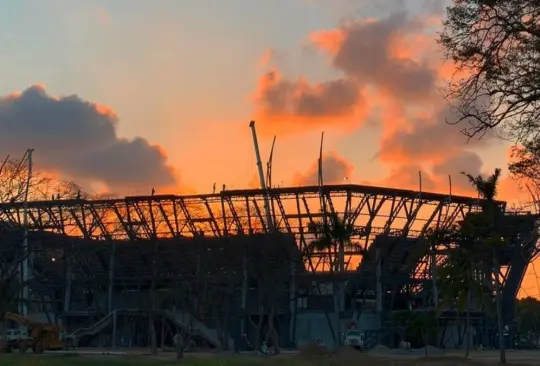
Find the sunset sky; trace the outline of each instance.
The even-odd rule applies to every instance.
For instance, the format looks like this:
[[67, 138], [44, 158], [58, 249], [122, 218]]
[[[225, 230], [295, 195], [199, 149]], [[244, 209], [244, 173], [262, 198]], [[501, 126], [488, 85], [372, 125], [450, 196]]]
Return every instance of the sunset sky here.
[[[280, 185], [297, 184], [313, 178], [309, 171], [317, 157], [320, 132], [325, 130], [326, 182], [342, 180], [345, 175], [353, 182], [417, 187], [418, 169], [424, 170], [424, 189], [447, 191], [447, 173], [455, 175], [455, 190], [467, 188], [459, 174], [462, 169], [474, 174], [505, 165], [507, 148], [494, 139], [467, 143], [457, 129], [444, 125], [445, 107], [440, 88], [443, 77], [448, 75], [452, 65], [444, 64], [433, 39], [442, 19], [442, 1], [433, 0], [387, 1], [304, 0], [228, 0], [175, 1], [113, 0], [108, 1], [52, 0], [41, 2], [27, 0], [5, 3], [0, 16], [0, 39], [6, 51], [0, 61], [0, 96], [23, 91], [33, 85], [40, 85], [17, 97], [23, 106], [16, 109], [3, 102], [12, 119], [34, 117], [15, 131], [0, 120], [0, 139], [5, 139], [1, 152], [15, 155], [26, 146], [36, 147], [36, 164], [79, 181], [99, 183], [98, 189], [124, 192], [150, 190], [152, 186], [178, 190], [210, 191], [214, 182], [241, 189], [255, 182], [255, 163], [248, 122], [256, 118], [263, 158], [267, 156], [273, 134], [277, 134], [273, 181]], [[91, 127], [96, 144], [76, 142]], [[106, 152], [95, 150], [108, 137], [113, 144]], [[81, 99], [77, 101], [57, 99], [75, 94]], [[38, 104], [49, 102], [45, 112]], [[110, 108], [89, 106], [86, 101]], [[145, 140], [120, 141], [139, 137]]]
[[[458, 127], [445, 125], [445, 119], [452, 116], [442, 95], [443, 80], [451, 74], [454, 66], [444, 61], [434, 41], [444, 15], [444, 0], [278, 0], [266, 1], [244, 0], [95, 0], [3, 1], [0, 16], [0, 40], [4, 51], [0, 60], [0, 154], [22, 155], [26, 146], [35, 148], [36, 168], [52, 172], [102, 192], [145, 193], [156, 187], [159, 192], [211, 191], [214, 182], [241, 189], [256, 184], [256, 167], [248, 122], [256, 119], [263, 158], [267, 157], [273, 135], [277, 134], [273, 180], [276, 185], [315, 183], [315, 165], [321, 131], [325, 131], [325, 178], [328, 183], [349, 182], [412, 188], [418, 187], [418, 171], [422, 170], [424, 190], [448, 192], [448, 174], [452, 174], [455, 193], [473, 193], [459, 172], [491, 173], [495, 167], [506, 167], [509, 146], [492, 137], [466, 142]], [[516, 198], [515, 183], [505, 176], [501, 189], [501, 199]]]

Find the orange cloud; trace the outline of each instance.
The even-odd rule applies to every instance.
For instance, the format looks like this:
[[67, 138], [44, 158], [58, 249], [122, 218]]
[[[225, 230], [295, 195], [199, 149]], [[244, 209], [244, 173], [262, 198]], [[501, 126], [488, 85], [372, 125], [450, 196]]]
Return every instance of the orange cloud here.
[[257, 91], [254, 98], [257, 106], [255, 111], [256, 119], [262, 121], [262, 130], [272, 127], [282, 132], [320, 125], [338, 124], [343, 121], [358, 116], [363, 116], [366, 108], [362, 93], [357, 84], [347, 79], [336, 79], [321, 83], [309, 83], [306, 79], [299, 78], [293, 81], [282, 77], [278, 71], [274, 69], [267, 72], [260, 78]]
[[[452, 193], [457, 194], [474, 194], [474, 191], [461, 172], [477, 175], [483, 172], [483, 161], [476, 152], [495, 143], [494, 135], [487, 135], [481, 140], [468, 140], [460, 131], [461, 126], [448, 125], [446, 121], [455, 119], [454, 112], [447, 104], [440, 92], [444, 79], [454, 75], [455, 67], [450, 63], [441, 63], [442, 57], [438, 52], [432, 27], [441, 20], [440, 14], [412, 17], [402, 10], [385, 18], [353, 21], [345, 23], [334, 29], [327, 29], [310, 33], [308, 38], [311, 45], [325, 54], [334, 70], [341, 73], [341, 77], [324, 82], [313, 83], [303, 78], [286, 78], [276, 70], [271, 70], [260, 78], [255, 100], [255, 113], [262, 122], [262, 129], [269, 125], [285, 127], [289, 133], [300, 132], [325, 125], [333, 128], [346, 126], [350, 128], [359, 127], [367, 116], [377, 122], [382, 131], [377, 159], [389, 169], [389, 176], [379, 183], [396, 187], [416, 189], [418, 185], [418, 172], [422, 171], [423, 189], [444, 192], [450, 191], [448, 176], [452, 178]], [[301, 175], [297, 181], [303, 181]]]
[[[354, 170], [354, 166], [348, 161], [335, 152], [331, 151], [323, 155], [322, 168], [323, 184], [341, 184], [346, 183], [350, 178], [351, 180]], [[299, 186], [304, 185], [318, 185], [318, 176], [319, 170], [318, 161], [315, 161], [305, 172], [297, 174], [294, 179], [294, 184]]]
[[259, 60], [258, 59], [257, 66], [259, 68], [264, 68], [270, 65], [272, 62], [275, 56], [275, 50], [272, 48], [267, 48]]
[[314, 45], [318, 48], [327, 52], [332, 55], [334, 55], [338, 53], [344, 40], [346, 36], [344, 32], [340, 29], [334, 29], [330, 30], [326, 30], [313, 32], [309, 35], [309, 39], [310, 43]]

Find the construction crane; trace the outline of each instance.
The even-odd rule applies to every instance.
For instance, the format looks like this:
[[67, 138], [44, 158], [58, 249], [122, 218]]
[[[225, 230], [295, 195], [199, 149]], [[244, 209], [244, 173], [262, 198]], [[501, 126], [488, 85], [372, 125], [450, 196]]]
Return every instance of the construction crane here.
[[269, 232], [274, 232], [274, 224], [271, 213], [269, 199], [269, 194], [265, 179], [259, 148], [257, 136], [255, 128], [255, 121], [251, 121], [249, 125], [251, 129], [255, 152], [260, 182], [264, 197], [264, 205], [266, 220], [267, 227]]

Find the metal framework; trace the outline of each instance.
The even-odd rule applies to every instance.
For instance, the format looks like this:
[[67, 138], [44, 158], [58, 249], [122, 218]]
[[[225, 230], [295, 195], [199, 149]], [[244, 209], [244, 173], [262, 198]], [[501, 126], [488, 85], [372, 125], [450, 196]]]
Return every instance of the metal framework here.
[[[97, 200], [73, 199], [0, 204], [0, 219], [6, 235], [2, 235], [2, 243], [6, 243], [4, 236], [18, 237], [24, 222], [24, 211], [27, 206], [31, 244], [46, 248], [52, 253], [35, 255], [34, 261], [35, 283], [33, 296], [73, 299], [83, 296], [83, 286], [93, 286], [96, 293], [105, 294], [107, 305], [101, 299], [101, 306], [110, 311], [119, 306], [113, 303], [122, 297], [113, 294], [124, 291], [141, 291], [151, 286], [152, 278], [158, 281], [157, 288], [167, 288], [178, 278], [209, 273], [222, 274], [228, 265], [228, 274], [243, 287], [241, 308], [245, 308], [249, 294], [247, 281], [255, 281], [257, 269], [263, 266], [260, 261], [248, 269], [242, 258], [258, 258], [257, 249], [263, 244], [278, 247], [276, 240], [259, 234], [271, 234], [264, 208], [266, 196], [269, 200], [270, 215], [278, 235], [285, 234], [294, 250], [294, 238], [299, 251], [292, 256], [298, 256], [314, 238], [308, 227], [324, 218], [321, 202], [325, 202], [327, 212], [334, 213], [354, 227], [351, 245], [345, 249], [346, 273], [342, 273], [344, 281], [354, 278], [367, 294], [375, 291], [376, 249], [381, 251], [382, 288], [386, 294], [431, 292], [425, 285], [431, 281], [429, 263], [430, 255], [435, 254], [439, 263], [444, 253], [432, 253], [423, 239], [428, 229], [444, 228], [463, 220], [469, 213], [481, 211], [481, 201], [475, 198], [360, 185], [328, 185], [323, 187], [315, 186], [282, 188], [222, 191], [215, 194], [193, 195], [156, 195]], [[520, 222], [514, 245], [515, 249], [503, 263], [502, 281], [506, 314], [511, 314], [513, 303], [527, 265], [536, 252], [536, 245], [524, 245], [523, 233], [532, 232], [536, 218], [525, 215], [507, 215], [508, 219]], [[297, 313], [299, 289], [311, 286], [316, 277], [323, 283], [334, 274], [328, 272], [330, 259], [326, 253], [311, 252], [311, 257], [304, 263], [303, 276], [294, 276], [292, 271], [281, 282], [297, 281], [297, 288], [291, 285], [290, 293], [279, 295], [294, 305], [290, 312]], [[49, 257], [62, 256], [69, 258], [64, 265], [50, 263]], [[496, 202], [504, 213], [506, 202]], [[47, 282], [58, 290], [44, 289]]]
[[[232, 235], [248, 235], [268, 232], [264, 212], [264, 190], [255, 189], [226, 191], [215, 194], [193, 195], [164, 195], [129, 197], [119, 199], [91, 200], [80, 199], [28, 202], [30, 231], [48, 231], [64, 235], [100, 241], [127, 240], [131, 241], [202, 236], [226, 237]], [[346, 250], [346, 269], [351, 270], [360, 262], [361, 254], [378, 235], [396, 235], [406, 237], [421, 237], [429, 227], [444, 227], [464, 218], [468, 212], [480, 210], [478, 199], [473, 198], [358, 185], [334, 185], [322, 187], [328, 211], [338, 214], [355, 228], [354, 241], [359, 244]], [[321, 218], [320, 190], [318, 186], [275, 188], [269, 190], [271, 214], [277, 231], [296, 235], [300, 249], [310, 241], [308, 226]], [[0, 203], [0, 220], [18, 226], [23, 224], [24, 203]], [[325, 268], [325, 256], [314, 253], [311, 268], [317, 271]], [[503, 210], [506, 203], [499, 202]]]

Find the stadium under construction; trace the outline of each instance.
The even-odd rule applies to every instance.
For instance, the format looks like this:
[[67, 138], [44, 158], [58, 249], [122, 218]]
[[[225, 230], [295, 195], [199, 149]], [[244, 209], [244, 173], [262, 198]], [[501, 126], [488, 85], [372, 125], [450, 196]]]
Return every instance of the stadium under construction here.
[[[388, 321], [390, 312], [402, 309], [430, 309], [438, 302], [433, 268], [444, 259], [444, 248], [431, 246], [424, 238], [429, 228], [444, 228], [464, 219], [469, 213], [479, 211], [481, 202], [476, 198], [358, 185], [318, 186], [225, 191], [203, 195], [154, 195], [102, 200], [73, 199], [0, 204], [0, 244], [6, 252], [19, 250], [24, 237], [30, 250], [28, 291], [13, 306], [36, 318], [59, 324], [83, 346], [129, 347], [147, 346], [154, 333], [159, 345], [171, 347], [175, 333], [190, 335], [196, 347], [227, 348], [241, 335], [254, 344], [264, 340], [286, 347], [295, 347], [319, 338], [329, 345], [335, 344], [336, 329], [343, 330], [352, 321], [365, 333], [368, 346], [379, 342], [395, 346], [398, 330]], [[513, 319], [514, 303], [528, 264], [537, 253], [535, 234], [536, 217], [528, 214], [507, 213], [504, 220], [511, 220], [517, 229], [502, 260], [502, 303], [506, 324]], [[305, 249], [315, 240], [311, 226], [323, 218], [322, 212], [331, 212], [353, 226], [353, 235], [344, 252], [344, 268], [333, 270], [332, 258], [325, 252]], [[469, 309], [474, 327], [491, 327], [480, 309]], [[438, 319], [441, 325], [457, 319], [457, 309], [450, 307]], [[345, 288], [338, 312], [334, 312], [333, 287]], [[452, 344], [459, 331], [440, 331], [441, 343]], [[493, 338], [493, 330], [478, 333]], [[506, 210], [505, 202], [497, 202], [502, 211]]]

